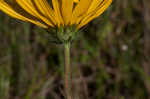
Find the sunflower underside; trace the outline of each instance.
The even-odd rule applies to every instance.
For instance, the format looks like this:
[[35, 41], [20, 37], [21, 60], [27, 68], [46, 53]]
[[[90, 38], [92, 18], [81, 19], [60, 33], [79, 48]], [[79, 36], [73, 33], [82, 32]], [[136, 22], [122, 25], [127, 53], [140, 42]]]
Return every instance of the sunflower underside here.
[[80, 28], [85, 25], [92, 20], [97, 17], [105, 11], [105, 10], [110, 4], [112, 0], [0, 0], [0, 10], [13, 17], [21, 20], [30, 22], [44, 28], [56, 27], [69, 26], [74, 25], [78, 27], [76, 28]]

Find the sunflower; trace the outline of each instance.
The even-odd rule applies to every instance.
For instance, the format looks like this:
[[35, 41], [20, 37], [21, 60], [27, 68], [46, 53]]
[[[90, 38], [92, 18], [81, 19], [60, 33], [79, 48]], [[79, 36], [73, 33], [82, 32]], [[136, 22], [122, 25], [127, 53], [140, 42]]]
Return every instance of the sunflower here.
[[111, 4], [112, 0], [0, 0], [0, 10], [9, 15], [15, 18], [20, 20], [29, 22], [34, 24], [47, 30], [51, 37], [55, 39], [57, 43], [58, 42], [62, 44], [63, 43], [64, 44], [65, 62], [65, 80], [66, 98], [68, 99], [72, 99], [71, 82], [71, 77], [70, 58], [70, 46], [72, 41], [74, 40], [75, 36], [80, 28], [87, 24], [92, 20], [96, 18], [102, 14], [109, 6]]
[[23, 21], [27, 21], [37, 25], [43, 28], [60, 27], [72, 26], [73, 25], [77, 26], [78, 29], [82, 27], [88, 23], [95, 18], [102, 14], [108, 7], [111, 4], [112, 0], [0, 0], [0, 10], [11, 16], [15, 18]]

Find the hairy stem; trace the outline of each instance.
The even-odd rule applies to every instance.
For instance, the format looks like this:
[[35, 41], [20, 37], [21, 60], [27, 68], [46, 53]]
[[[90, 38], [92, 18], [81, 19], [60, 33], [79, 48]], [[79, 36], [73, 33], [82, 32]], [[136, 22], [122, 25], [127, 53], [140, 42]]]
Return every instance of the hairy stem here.
[[64, 48], [65, 60], [65, 83], [64, 87], [65, 85], [66, 99], [72, 99], [72, 95], [71, 86], [71, 72], [70, 59], [70, 42], [68, 42], [64, 44]]

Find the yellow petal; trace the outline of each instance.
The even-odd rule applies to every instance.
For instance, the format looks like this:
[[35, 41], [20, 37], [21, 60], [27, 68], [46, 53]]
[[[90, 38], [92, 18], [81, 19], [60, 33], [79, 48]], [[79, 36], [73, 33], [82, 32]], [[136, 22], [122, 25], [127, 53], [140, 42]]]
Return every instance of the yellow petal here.
[[80, 0], [78, 4], [77, 2], [76, 8], [75, 6], [72, 17], [71, 24], [76, 24], [77, 20], [77, 18], [85, 14], [87, 11], [92, 1], [93, 0]]
[[58, 26], [63, 25], [64, 25], [64, 24], [61, 14], [60, 9], [60, 5], [58, 0], [52, 0], [53, 8], [55, 12], [56, 21], [59, 23], [57, 24]]
[[87, 16], [91, 13], [95, 11], [96, 7], [97, 9], [98, 7], [104, 0], [93, 0], [90, 5], [87, 11], [84, 15], [79, 16], [76, 21], [76, 24], [79, 24], [83, 18]]
[[70, 22], [72, 15], [73, 3], [75, 2], [72, 0], [62, 0], [62, 6], [61, 4], [62, 9], [61, 7], [62, 11], [62, 15], [66, 25]]
[[37, 25], [44, 28], [47, 28], [47, 26], [36, 20], [30, 19], [23, 16], [14, 11], [7, 3], [2, 0], [0, 0], [0, 10], [1, 10], [10, 16], [18, 19], [23, 21], [27, 21]]
[[54, 25], [44, 16], [40, 15], [35, 6], [36, 5], [34, 5], [32, 0], [16, 0], [17, 3], [26, 11], [30, 14], [42, 20], [47, 24], [48, 24], [48, 25], [53, 27]]
[[41, 14], [44, 15], [49, 18], [49, 19], [52, 23], [56, 24], [55, 15], [54, 17], [54, 12], [48, 3], [47, 0], [34, 0], [35, 3], [39, 11], [41, 11]]
[[108, 8], [112, 1], [113, 0], [105, 0], [101, 3], [103, 4], [99, 4], [101, 5], [97, 8], [96, 9], [96, 10], [87, 15], [81, 22], [78, 27], [79, 28], [80, 28], [85, 25], [89, 22], [95, 18], [99, 16]]
[[74, 0], [75, 3], [77, 3], [81, 0]]
[[99, 5], [105, 0], [93, 0], [87, 12], [88, 13], [89, 13], [95, 10], [98, 6]]
[[103, 3], [104, 0], [93, 0], [90, 5], [87, 11], [84, 15], [79, 16], [76, 21], [76, 24], [78, 24], [82, 21], [81, 20], [87, 16], [88, 16], [93, 12], [95, 12], [95, 9], [99, 7], [98, 6], [102, 3]]

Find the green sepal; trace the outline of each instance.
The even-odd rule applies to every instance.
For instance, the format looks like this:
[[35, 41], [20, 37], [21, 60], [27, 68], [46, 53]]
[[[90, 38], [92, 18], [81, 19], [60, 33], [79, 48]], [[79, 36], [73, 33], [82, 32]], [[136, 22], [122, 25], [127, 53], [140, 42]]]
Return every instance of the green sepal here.
[[78, 30], [76, 27], [77, 26], [70, 26], [64, 27], [62, 26], [58, 28], [50, 28], [46, 30], [48, 33], [49, 40], [54, 43], [59, 44], [63, 44], [69, 42], [73, 42], [76, 37]]

